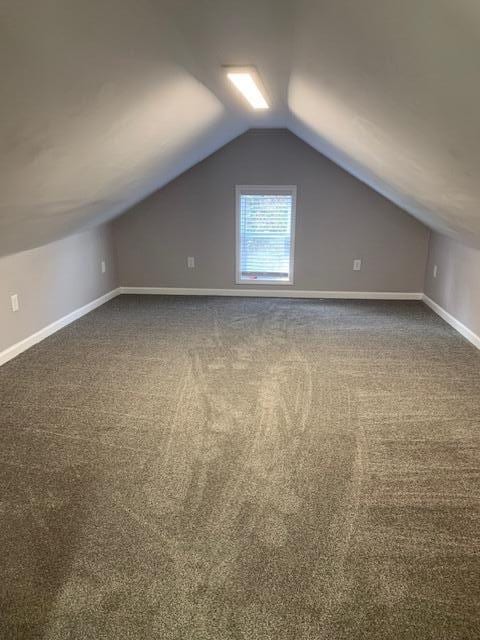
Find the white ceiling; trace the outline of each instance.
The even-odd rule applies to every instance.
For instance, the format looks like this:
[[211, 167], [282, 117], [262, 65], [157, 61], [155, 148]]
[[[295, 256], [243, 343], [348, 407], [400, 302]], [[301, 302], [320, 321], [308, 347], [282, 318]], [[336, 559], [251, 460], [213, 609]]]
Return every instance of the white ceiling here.
[[[301, 138], [431, 226], [480, 244], [480, 4], [475, 0], [270, 0], [45, 0], [40, 2], [5, 0], [0, 4], [2, 97], [0, 107], [0, 255], [39, 245], [88, 225], [104, 221], [120, 213], [250, 127], [288, 127]], [[227, 85], [221, 70], [221, 64], [256, 64], [273, 104], [270, 112], [250, 113]]]

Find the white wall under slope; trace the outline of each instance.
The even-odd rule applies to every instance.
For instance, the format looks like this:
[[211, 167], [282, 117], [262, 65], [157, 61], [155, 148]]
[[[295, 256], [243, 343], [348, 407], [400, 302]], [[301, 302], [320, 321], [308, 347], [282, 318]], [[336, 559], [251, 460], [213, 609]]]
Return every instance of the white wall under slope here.
[[[14, 347], [13, 355], [17, 355], [14, 346], [51, 324], [113, 290], [116, 286], [116, 273], [111, 229], [110, 225], [102, 225], [38, 248], [0, 258], [0, 364], [10, 358], [12, 354], [5, 351]], [[14, 293], [18, 295], [19, 303], [19, 311], [13, 312], [11, 306], [11, 297]], [[101, 264], [105, 260], [106, 272], [102, 273]]]
[[[439, 233], [431, 233], [430, 244], [424, 291], [426, 296], [475, 335], [470, 335], [459, 326], [454, 324], [469, 339], [480, 348], [480, 251]], [[436, 277], [433, 276], [436, 265]], [[446, 321], [452, 321], [447, 316]]]

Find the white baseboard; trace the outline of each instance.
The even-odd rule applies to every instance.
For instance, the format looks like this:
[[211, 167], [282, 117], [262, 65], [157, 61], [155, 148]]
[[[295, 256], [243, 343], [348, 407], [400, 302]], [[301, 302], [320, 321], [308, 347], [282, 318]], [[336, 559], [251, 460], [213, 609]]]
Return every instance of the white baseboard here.
[[[367, 299], [390, 300], [423, 300], [436, 311], [436, 307], [441, 308], [421, 293], [399, 292], [367, 292], [345, 291], [309, 291], [277, 289], [217, 289], [195, 288], [145, 287], [119, 287], [64, 316], [28, 337], [0, 352], [0, 366], [59, 330], [115, 297], [121, 294], [173, 295], [196, 296], [226, 296], [269, 297], [331, 299]], [[474, 344], [480, 348], [480, 338], [473, 333], [442, 309], [442, 313], [438, 312], [443, 318], [458, 330]], [[452, 323], [446, 316], [452, 318]]]
[[425, 304], [431, 308], [436, 313], [446, 322], [450, 325], [478, 349], [480, 349], [480, 337], [472, 331], [428, 296], [424, 294], [422, 298]]
[[18, 355], [51, 335], [71, 323], [120, 294], [120, 290], [117, 288], [64, 316], [26, 338], [9, 347], [0, 353], [0, 366], [4, 364]]
[[253, 289], [249, 288], [223, 289], [191, 288], [156, 287], [133, 287], [121, 286], [120, 294], [172, 295], [195, 296], [229, 296], [252, 297], [269, 297], [335, 299], [367, 299], [390, 300], [422, 300], [424, 294], [415, 292], [368, 292], [346, 291], [322, 291], [283, 289]]

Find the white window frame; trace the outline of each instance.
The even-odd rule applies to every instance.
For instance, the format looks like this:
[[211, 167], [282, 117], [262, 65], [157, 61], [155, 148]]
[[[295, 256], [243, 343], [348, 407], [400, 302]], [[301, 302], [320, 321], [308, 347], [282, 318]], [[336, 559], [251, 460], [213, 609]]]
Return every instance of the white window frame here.
[[[235, 189], [236, 205], [236, 263], [235, 267], [236, 277], [236, 284], [243, 285], [294, 285], [294, 260], [295, 238], [296, 210], [296, 199], [297, 189], [296, 185], [236, 185]], [[283, 194], [292, 196], [291, 225], [290, 252], [289, 258], [290, 266], [289, 280], [280, 281], [276, 280], [264, 279], [247, 280], [241, 278], [241, 271], [240, 256], [241, 252], [240, 213], [240, 201], [242, 195], [285, 195]]]

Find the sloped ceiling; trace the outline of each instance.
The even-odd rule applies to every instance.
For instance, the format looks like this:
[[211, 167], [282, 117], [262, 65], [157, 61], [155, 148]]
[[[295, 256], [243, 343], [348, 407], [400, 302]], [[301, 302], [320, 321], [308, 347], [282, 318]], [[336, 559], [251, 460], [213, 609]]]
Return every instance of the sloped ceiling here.
[[311, 2], [300, 0], [293, 50], [289, 92], [289, 105], [293, 116], [292, 130], [353, 173], [430, 226], [466, 236], [480, 236], [480, 5], [477, 0], [382, 0]]
[[[45, 0], [40, 2], [5, 0], [0, 5], [0, 63], [2, 82], [0, 115], [0, 255], [39, 245], [120, 213], [250, 127], [285, 127], [429, 225], [480, 245], [480, 6], [476, 0], [295, 0]], [[225, 84], [221, 64], [256, 64], [267, 87], [273, 108], [267, 113], [251, 113]]]

